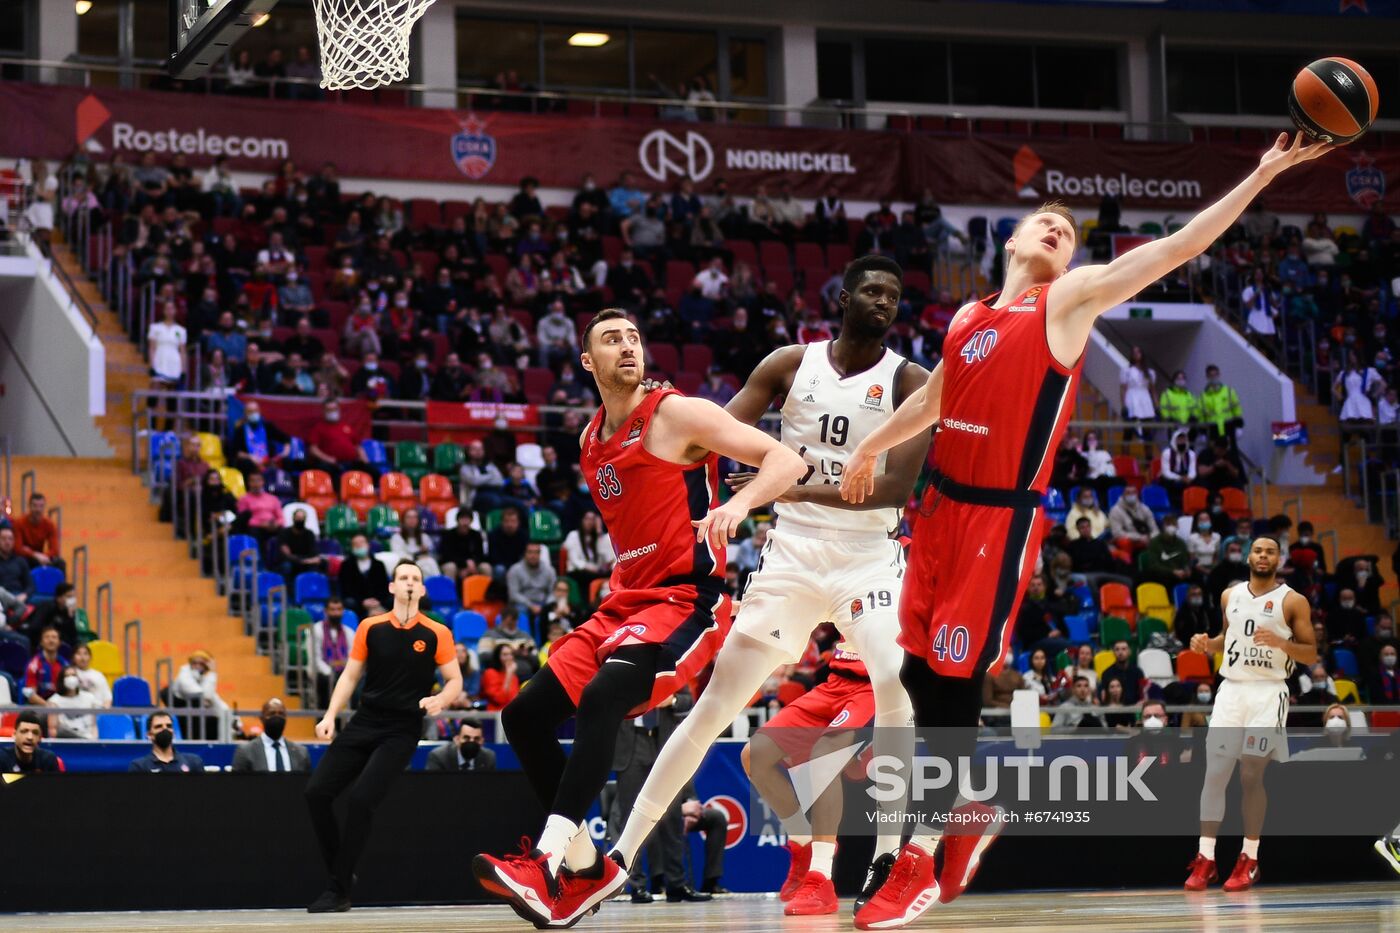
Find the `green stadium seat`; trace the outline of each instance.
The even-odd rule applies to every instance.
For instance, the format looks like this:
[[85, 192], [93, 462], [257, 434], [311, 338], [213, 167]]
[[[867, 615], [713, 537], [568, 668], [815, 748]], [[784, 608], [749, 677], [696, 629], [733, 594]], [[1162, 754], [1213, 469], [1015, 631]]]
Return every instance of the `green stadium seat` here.
[[433, 471], [429, 466], [427, 450], [426, 445], [420, 442], [408, 441], [400, 441], [395, 445], [394, 452], [395, 467], [398, 471], [407, 475], [416, 483], [420, 481], [423, 476]]
[[555, 544], [563, 539], [562, 527], [558, 516], [548, 509], [540, 508], [533, 512], [530, 517], [530, 541], [545, 544]]
[[1135, 643], [1129, 623], [1126, 619], [1115, 616], [1105, 616], [1100, 622], [1099, 640], [1102, 647], [1109, 650], [1115, 642], [1121, 639], [1128, 641], [1130, 645]]
[[433, 448], [433, 471], [452, 478], [456, 478], [465, 459], [465, 454], [462, 446], [454, 443], [442, 443]]

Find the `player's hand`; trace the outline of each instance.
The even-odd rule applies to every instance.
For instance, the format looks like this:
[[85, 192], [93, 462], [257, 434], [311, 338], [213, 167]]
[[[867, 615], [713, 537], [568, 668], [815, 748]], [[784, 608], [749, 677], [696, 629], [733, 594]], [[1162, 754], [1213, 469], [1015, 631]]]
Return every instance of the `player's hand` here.
[[728, 541], [734, 537], [739, 527], [747, 517], [747, 510], [736, 506], [732, 501], [710, 511], [703, 520], [691, 522], [696, 529], [696, 543], [708, 540], [712, 547], [717, 549], [726, 545]]
[[1209, 638], [1206, 634], [1198, 633], [1191, 637], [1189, 648], [1191, 651], [1202, 654], [1206, 654], [1208, 648]]
[[862, 442], [843, 466], [840, 488], [840, 493], [844, 501], [858, 505], [874, 492], [874, 478], [878, 454], [870, 451]]
[[673, 388], [672, 383], [668, 380], [663, 380], [659, 381], [649, 376], [643, 378], [641, 386], [647, 392]]
[[335, 733], [336, 725], [335, 719], [328, 714], [317, 722], [315, 729], [316, 736], [324, 741], [329, 741], [333, 739]]
[[446, 708], [446, 704], [444, 703], [440, 694], [434, 694], [434, 695], [422, 698], [419, 702], [419, 706], [429, 715], [435, 715], [443, 712]]
[[1316, 141], [1306, 142], [1304, 133], [1297, 131], [1290, 145], [1288, 133], [1281, 133], [1272, 148], [1261, 156], [1259, 167], [1260, 172], [1270, 180], [1294, 165], [1315, 159], [1336, 148], [1333, 144]]
[[1287, 644], [1287, 640], [1271, 630], [1259, 629], [1254, 633], [1253, 640], [1255, 644], [1271, 648], [1282, 648]]

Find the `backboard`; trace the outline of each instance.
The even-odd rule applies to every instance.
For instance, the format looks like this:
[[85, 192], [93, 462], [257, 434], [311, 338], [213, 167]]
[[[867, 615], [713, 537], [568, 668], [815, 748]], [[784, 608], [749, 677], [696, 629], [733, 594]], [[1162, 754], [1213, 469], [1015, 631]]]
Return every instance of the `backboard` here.
[[247, 30], [258, 17], [271, 11], [278, 0], [170, 0], [171, 16], [170, 36], [171, 46], [167, 69], [174, 78], [192, 79], [204, 76], [223, 57], [234, 42]]

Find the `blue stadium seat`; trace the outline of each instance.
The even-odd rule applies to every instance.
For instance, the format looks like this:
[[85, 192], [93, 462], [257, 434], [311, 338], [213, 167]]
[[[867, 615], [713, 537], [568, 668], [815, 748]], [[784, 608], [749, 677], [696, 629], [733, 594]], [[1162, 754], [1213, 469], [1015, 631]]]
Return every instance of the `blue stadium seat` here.
[[[10, 675], [17, 683], [22, 682], [30, 657], [23, 645], [18, 642], [6, 639], [0, 641], [0, 670]], [[13, 698], [18, 702], [20, 697], [17, 691], [12, 691]]]
[[173, 473], [175, 463], [181, 452], [181, 444], [179, 436], [173, 432], [155, 432], [149, 436], [149, 460], [154, 481], [158, 484], [168, 483]]
[[1067, 515], [1068, 507], [1062, 493], [1056, 487], [1049, 487], [1042, 497], [1042, 505], [1047, 515], [1057, 523], [1062, 523]]
[[358, 626], [359, 618], [353, 610], [346, 609], [343, 614], [342, 623], [345, 627], [353, 632]]
[[1020, 673], [1025, 674], [1030, 668], [1031, 658], [1033, 651], [1022, 651], [1016, 658], [1016, 668]]
[[287, 446], [287, 454], [288, 458], [294, 461], [305, 461], [307, 454], [305, 443], [303, 439], [292, 435]]
[[99, 714], [97, 718], [98, 738], [102, 740], [133, 740], [137, 738], [132, 718], [128, 715], [118, 714]]
[[274, 588], [285, 585], [285, 580], [280, 574], [268, 571], [262, 571], [257, 574], [255, 585], [256, 600], [259, 608], [260, 628], [270, 628], [278, 625], [277, 620], [273, 619], [269, 603], [269, 594]]
[[301, 574], [296, 578], [294, 588], [294, 603], [304, 608], [311, 604], [324, 604], [330, 597], [330, 587], [328, 578], [324, 574], [317, 572], [306, 572]]
[[51, 600], [58, 585], [64, 582], [65, 576], [63, 571], [53, 567], [45, 566], [35, 567], [31, 572], [31, 581], [34, 589], [33, 598], [45, 601]]
[[1087, 584], [1081, 584], [1076, 586], [1071, 587], [1068, 592], [1076, 599], [1081, 611], [1093, 612], [1096, 608], [1092, 589]]
[[456, 613], [453, 618], [452, 627], [454, 641], [466, 643], [473, 646], [483, 636], [487, 629], [487, 621], [481, 613], [471, 610], [463, 610]]
[[1121, 497], [1123, 492], [1124, 486], [1115, 486], [1109, 488], [1106, 499], [1106, 511], [1112, 509]]
[[1142, 487], [1140, 495], [1142, 503], [1148, 507], [1159, 521], [1172, 510], [1168, 494], [1165, 488], [1159, 485], [1149, 483]]
[[1093, 641], [1093, 631], [1097, 618], [1095, 613], [1090, 612], [1066, 617], [1065, 621], [1067, 637], [1076, 644], [1081, 644]]
[[227, 557], [234, 588], [241, 586], [243, 582], [239, 576], [239, 557], [244, 551], [251, 550], [261, 559], [258, 542], [255, 537], [248, 535], [231, 535], [228, 540], [228, 552]]
[[1175, 608], [1180, 609], [1186, 600], [1188, 590], [1190, 589], [1191, 584], [1187, 583], [1180, 583], [1173, 588], [1172, 597], [1173, 604]]
[[120, 707], [143, 707], [152, 705], [152, 698], [149, 683], [142, 678], [128, 675], [117, 678], [112, 684], [113, 706]]
[[1349, 679], [1355, 681], [1360, 679], [1358, 659], [1352, 650], [1343, 648], [1336, 648], [1333, 653], [1336, 665]]
[[438, 575], [429, 577], [424, 581], [425, 589], [431, 603], [431, 608], [436, 611], [444, 611], [449, 608], [456, 609], [461, 605], [456, 586], [453, 580], [446, 576]]
[[365, 439], [360, 444], [361, 448], [370, 464], [385, 467], [389, 465], [385, 446], [382, 442], [372, 439]]

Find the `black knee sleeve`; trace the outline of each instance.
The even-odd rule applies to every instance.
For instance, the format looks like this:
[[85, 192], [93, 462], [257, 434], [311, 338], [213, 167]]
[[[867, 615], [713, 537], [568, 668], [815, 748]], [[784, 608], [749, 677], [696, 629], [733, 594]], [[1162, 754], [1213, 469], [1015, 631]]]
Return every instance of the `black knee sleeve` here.
[[[978, 670], [969, 678], [951, 677], [934, 672], [923, 658], [908, 653], [901, 671], [901, 680], [907, 691], [914, 709], [916, 725], [925, 745], [925, 754], [943, 758], [956, 768], [959, 759], [972, 757], [976, 748], [977, 728], [980, 717], [984, 672]], [[945, 812], [953, 805], [958, 789], [955, 780], [947, 786], [928, 792], [919, 808], [928, 813]]]

